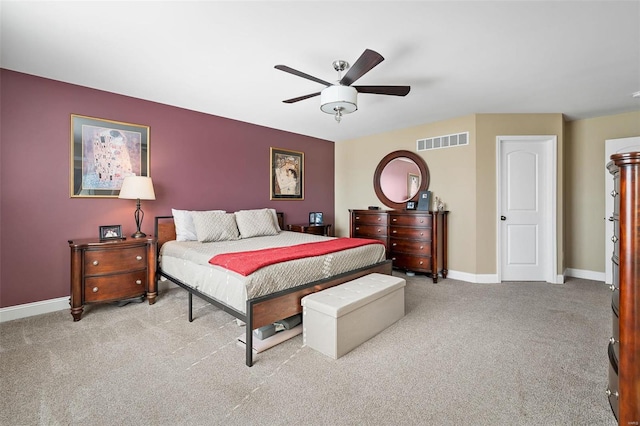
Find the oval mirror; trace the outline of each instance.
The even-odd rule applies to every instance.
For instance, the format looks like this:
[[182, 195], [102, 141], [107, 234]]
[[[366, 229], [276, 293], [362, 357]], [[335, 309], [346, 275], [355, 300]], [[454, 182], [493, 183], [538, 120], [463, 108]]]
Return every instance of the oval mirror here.
[[401, 150], [390, 153], [381, 160], [376, 169], [374, 176], [374, 189], [378, 197], [382, 203], [391, 208], [398, 209], [404, 209], [407, 201], [417, 201], [417, 196], [419, 191], [427, 190], [429, 186], [429, 173], [428, 168], [422, 157], [410, 151]]

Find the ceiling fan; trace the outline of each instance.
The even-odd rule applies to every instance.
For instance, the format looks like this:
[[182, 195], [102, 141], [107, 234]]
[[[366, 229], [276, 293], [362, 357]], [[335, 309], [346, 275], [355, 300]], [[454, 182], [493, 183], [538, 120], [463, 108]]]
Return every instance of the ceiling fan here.
[[[410, 86], [352, 86], [353, 83], [384, 60], [383, 56], [372, 50], [366, 49], [353, 65], [349, 68], [349, 63], [343, 60], [337, 60], [333, 62], [333, 67], [339, 74], [339, 80], [335, 83], [331, 83], [312, 76], [284, 65], [275, 65], [276, 69], [328, 86], [322, 91], [282, 101], [286, 103], [293, 103], [320, 95], [321, 99], [321, 111], [335, 115], [336, 121], [340, 122], [343, 114], [351, 113], [357, 110], [357, 93], [363, 93], [398, 96], [406, 96], [410, 90]], [[349, 69], [343, 77], [342, 71]]]

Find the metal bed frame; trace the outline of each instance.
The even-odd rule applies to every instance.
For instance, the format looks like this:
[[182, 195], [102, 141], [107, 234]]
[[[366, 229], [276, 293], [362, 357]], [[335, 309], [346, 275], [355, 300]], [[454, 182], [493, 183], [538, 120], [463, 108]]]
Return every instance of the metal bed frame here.
[[[192, 298], [194, 294], [199, 297], [233, 316], [246, 324], [245, 328], [246, 364], [250, 368], [253, 364], [253, 350], [252, 346], [253, 334], [253, 329], [261, 327], [302, 312], [301, 299], [306, 295], [332, 287], [371, 273], [380, 273], [391, 275], [392, 269], [392, 260], [387, 260], [368, 266], [327, 278], [251, 299], [246, 300], [246, 313], [241, 312], [234, 308], [208, 295], [172, 276], [162, 271], [160, 264], [160, 256], [158, 256], [157, 275], [165, 278], [189, 292], [189, 321], [193, 322], [193, 315]], [[155, 234], [158, 240], [158, 254], [163, 243], [175, 239], [175, 227], [173, 221], [173, 216], [156, 216], [155, 221]], [[278, 218], [281, 229], [284, 229], [283, 213], [278, 212]]]

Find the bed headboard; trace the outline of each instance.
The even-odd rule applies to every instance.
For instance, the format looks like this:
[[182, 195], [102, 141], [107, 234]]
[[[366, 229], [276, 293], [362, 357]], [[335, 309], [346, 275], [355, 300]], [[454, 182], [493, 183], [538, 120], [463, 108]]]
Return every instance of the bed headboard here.
[[[155, 216], [155, 235], [157, 239], [157, 243], [158, 251], [165, 242], [175, 240], [176, 238], [175, 224], [173, 220], [173, 216]], [[284, 224], [284, 212], [276, 212], [280, 229], [283, 230], [285, 229]]]

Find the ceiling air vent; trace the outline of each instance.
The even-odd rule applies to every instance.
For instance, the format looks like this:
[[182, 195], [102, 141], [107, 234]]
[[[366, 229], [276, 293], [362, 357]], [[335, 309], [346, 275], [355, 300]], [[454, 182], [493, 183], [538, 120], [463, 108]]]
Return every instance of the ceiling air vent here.
[[467, 145], [469, 144], [469, 132], [464, 132], [462, 133], [454, 134], [434, 137], [430, 138], [422, 139], [417, 140], [417, 151], [422, 151], [434, 149], [445, 148]]

